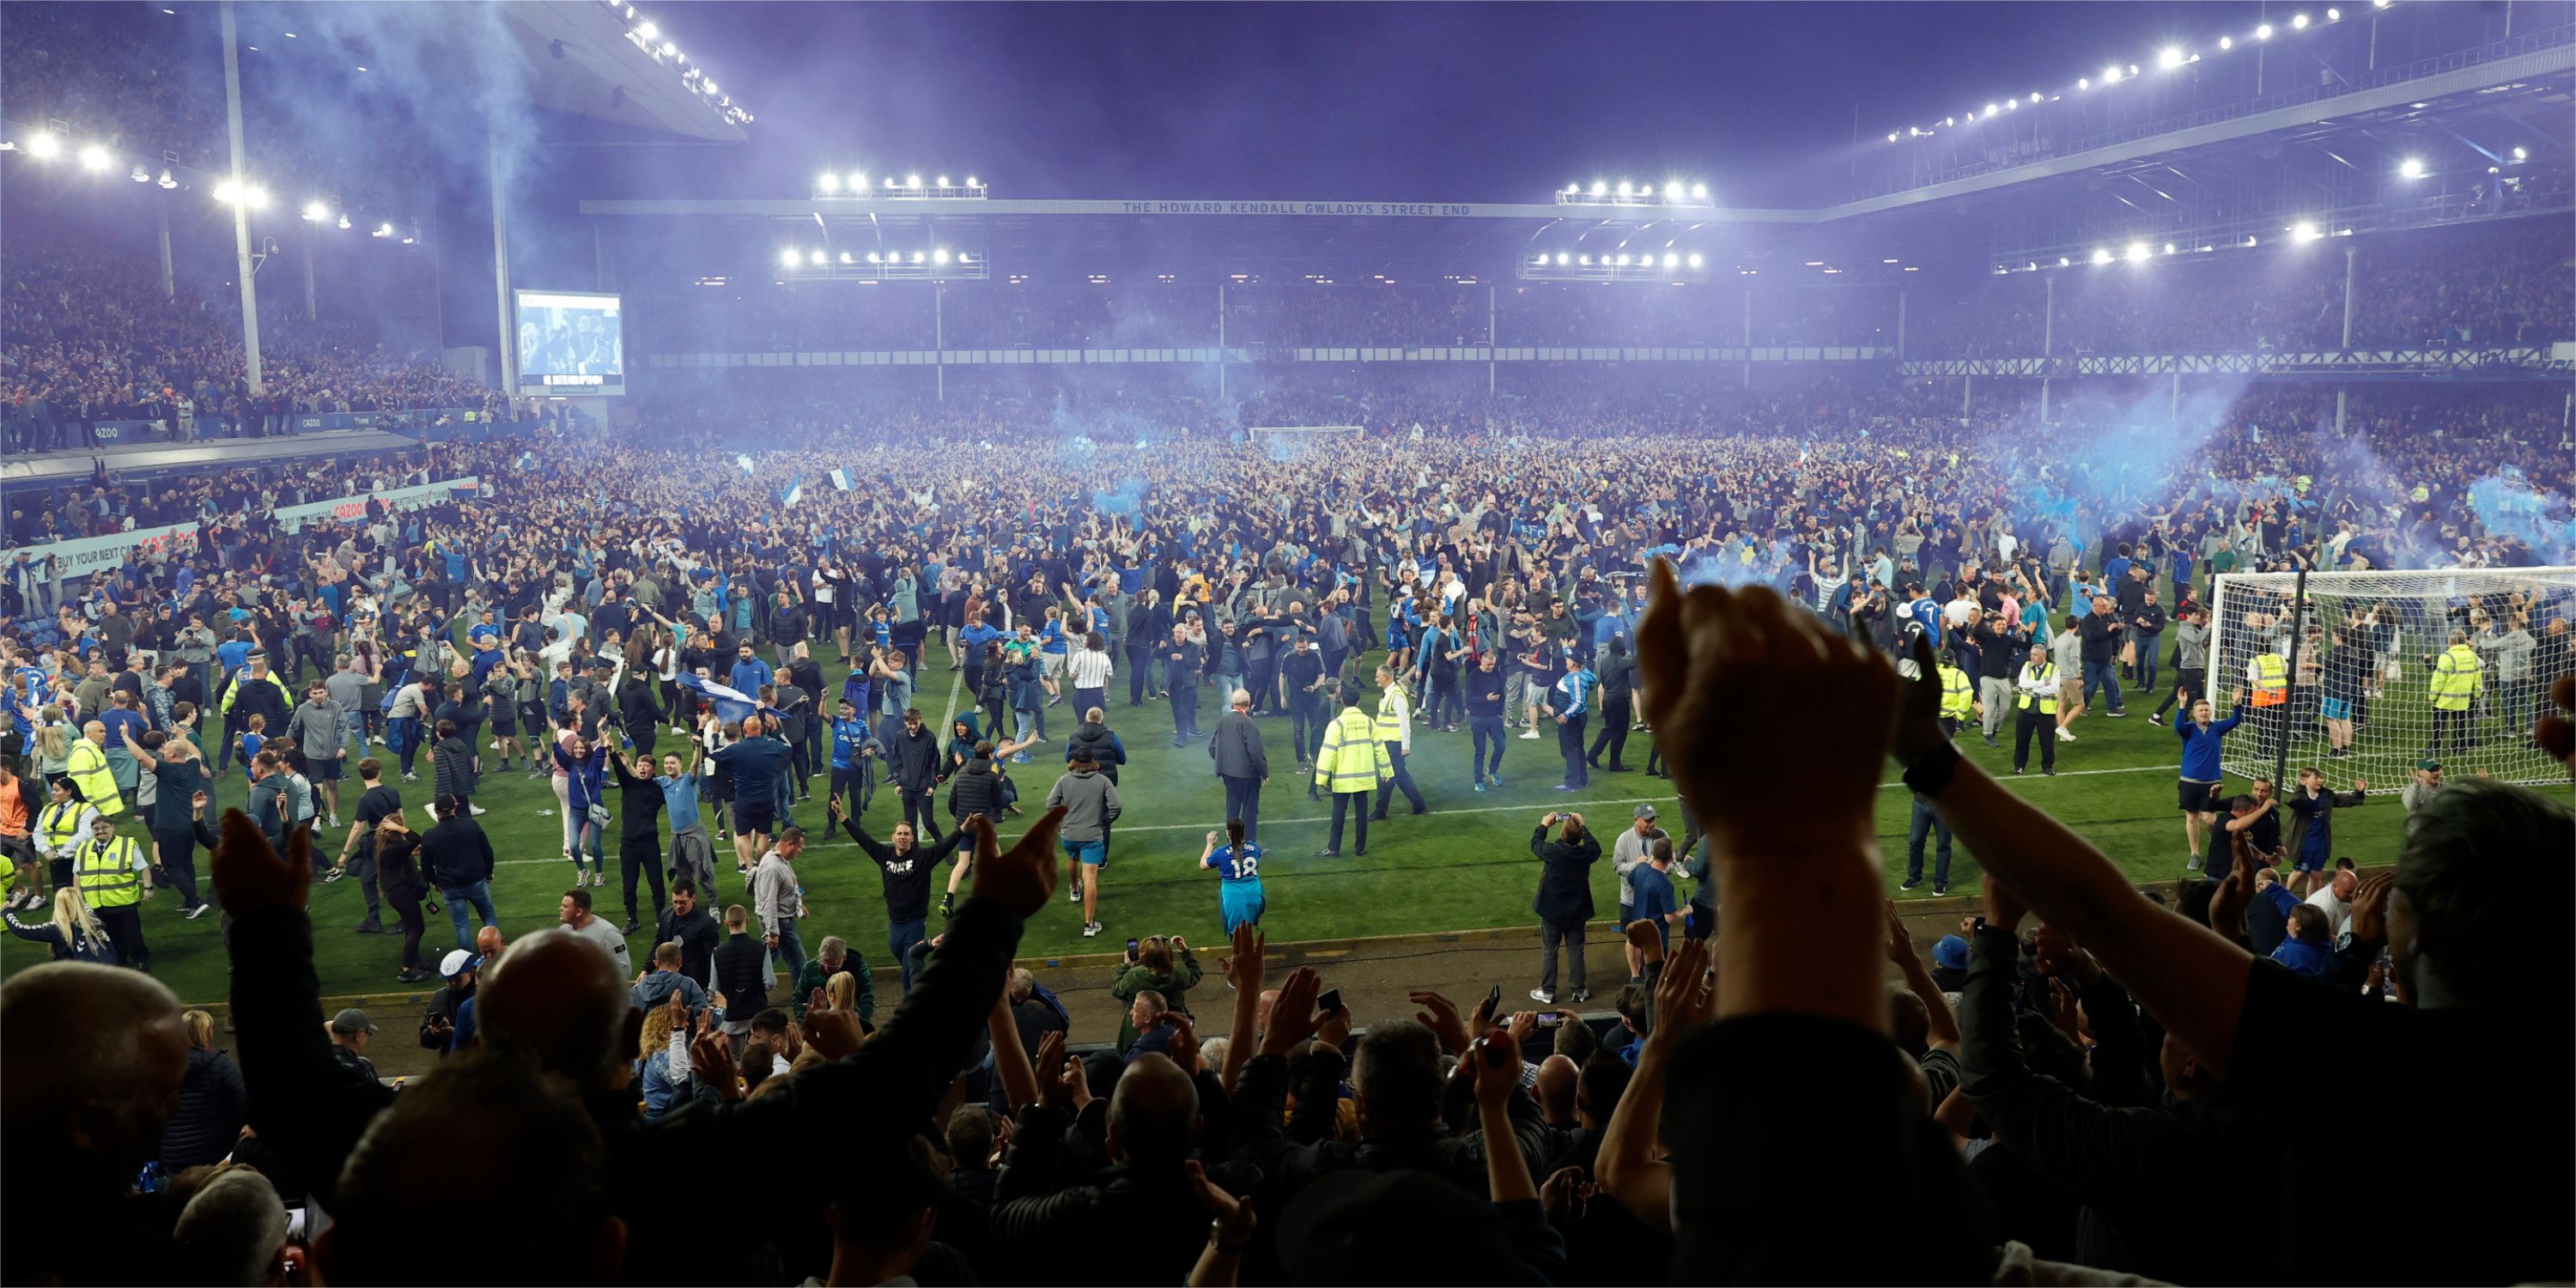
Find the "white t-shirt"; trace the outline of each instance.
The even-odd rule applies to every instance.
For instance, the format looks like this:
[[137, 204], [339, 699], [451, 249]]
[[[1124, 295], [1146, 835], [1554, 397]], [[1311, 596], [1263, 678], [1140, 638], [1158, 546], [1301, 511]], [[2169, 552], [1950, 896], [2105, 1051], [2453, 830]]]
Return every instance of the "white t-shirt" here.
[[2312, 893], [2305, 901], [2308, 905], [2317, 907], [2327, 915], [2331, 937], [2339, 939], [2349, 932], [2352, 913], [2351, 903], [2336, 896], [2330, 884]]

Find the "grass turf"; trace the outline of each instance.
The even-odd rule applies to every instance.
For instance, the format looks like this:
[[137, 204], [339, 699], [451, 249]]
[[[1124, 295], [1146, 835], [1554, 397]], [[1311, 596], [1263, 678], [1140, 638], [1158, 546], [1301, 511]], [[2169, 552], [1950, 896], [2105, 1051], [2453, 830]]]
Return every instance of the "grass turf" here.
[[[1585, 791], [1554, 792], [1564, 768], [1553, 735], [1509, 742], [1498, 791], [1470, 791], [1470, 735], [1417, 731], [1410, 768], [1433, 813], [1410, 818], [1400, 792], [1362, 857], [1319, 858], [1331, 809], [1307, 802], [1294, 774], [1287, 719], [1262, 719], [1273, 775], [1262, 801], [1266, 933], [1276, 942], [1527, 925], [1538, 874], [1527, 837], [1544, 811], [1579, 810], [1603, 833], [1628, 825], [1633, 804], [1654, 803], [1679, 828], [1669, 780], [1596, 771]], [[1205, 946], [1219, 943], [1218, 880], [1196, 864], [1207, 829], [1221, 828], [1222, 792], [1202, 742], [1173, 749], [1168, 701], [1127, 708], [1123, 680], [1112, 680], [1109, 719], [1130, 753], [1119, 784], [1124, 806], [1099, 904], [1102, 936], [1084, 940], [1078, 908], [1060, 896], [1029, 925], [1021, 953], [1030, 958], [1119, 950], [1128, 937], [1180, 933]], [[2145, 718], [2152, 705], [2133, 697], [2125, 720], [2089, 714], [2077, 724], [2078, 743], [2059, 745], [2058, 777], [2027, 776], [2005, 781], [2105, 851], [2139, 881], [2180, 876], [2186, 849], [2175, 798], [2177, 738]], [[548, 783], [489, 769], [479, 801], [500, 862], [492, 890], [504, 931], [513, 936], [555, 923], [557, 903], [571, 881]], [[798, 865], [810, 906], [802, 937], [810, 954], [826, 934], [840, 934], [873, 965], [885, 965], [886, 916], [877, 868], [839, 833], [810, 845]], [[399, 936], [356, 936], [364, 898], [352, 879], [313, 889], [317, 966], [325, 994], [418, 992], [395, 983]], [[148, 901], [143, 919], [156, 973], [188, 1002], [223, 1002], [227, 985], [219, 917], [183, 921], [168, 890]], [[2393, 860], [2404, 820], [2391, 780], [2362, 808], [2337, 816], [2336, 849], [2368, 866]], [[1876, 822], [1892, 897], [1930, 898], [1929, 872], [1917, 891], [1899, 894], [1910, 818], [1909, 796], [1891, 776], [1879, 793]], [[1069, 704], [1046, 712], [1053, 743], [1012, 773], [1031, 817], [1060, 769], [1061, 740], [1075, 722]], [[951, 702], [954, 677], [934, 649], [917, 703], [933, 716]], [[613, 824], [607, 843], [611, 887], [592, 892], [600, 915], [624, 921]], [[1999, 776], [2010, 772], [2008, 722], [2000, 752], [1963, 733], [1962, 752]], [[0, 942], [0, 974], [47, 959], [44, 946], [11, 938]], [[432, 966], [454, 943], [445, 913], [429, 914], [421, 955]], [[730, 842], [718, 841], [719, 905], [749, 902], [729, 862]], [[864, 821], [882, 839], [901, 815], [894, 793], [881, 790]], [[1951, 894], [1978, 890], [1976, 859], [1961, 844], [1954, 855]], [[1615, 915], [1616, 880], [1606, 860], [1594, 870], [1594, 897], [1601, 916]], [[427, 763], [420, 783], [400, 785], [414, 826], [426, 825]], [[650, 951], [650, 891], [638, 882], [643, 928], [631, 940], [639, 967]], [[819, 831], [824, 819], [820, 776], [814, 801], [795, 810], [796, 821]], [[244, 787], [237, 767], [219, 783], [219, 802], [238, 806]], [[1650, 735], [1631, 735], [1624, 759], [1642, 771]], [[1211, 687], [1201, 689], [1200, 728], [1221, 714]], [[353, 766], [342, 799], [344, 825], [359, 793]], [[1001, 821], [1006, 845], [1024, 820]], [[334, 854], [343, 833], [316, 836]], [[211, 887], [208, 856], [199, 855], [200, 879]], [[836, 693], [842, 669], [825, 664]]]

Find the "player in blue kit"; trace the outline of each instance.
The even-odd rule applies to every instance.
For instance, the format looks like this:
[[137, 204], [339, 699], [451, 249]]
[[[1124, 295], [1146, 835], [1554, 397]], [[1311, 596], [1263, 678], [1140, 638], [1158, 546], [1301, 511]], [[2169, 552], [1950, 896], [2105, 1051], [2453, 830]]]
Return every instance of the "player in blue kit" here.
[[1240, 819], [1229, 820], [1226, 830], [1228, 843], [1220, 847], [1216, 831], [1207, 832], [1201, 862], [1202, 869], [1214, 869], [1221, 875], [1221, 912], [1224, 933], [1230, 937], [1239, 926], [1257, 925], [1265, 908], [1265, 892], [1258, 875], [1262, 849], [1244, 839], [1244, 822]]

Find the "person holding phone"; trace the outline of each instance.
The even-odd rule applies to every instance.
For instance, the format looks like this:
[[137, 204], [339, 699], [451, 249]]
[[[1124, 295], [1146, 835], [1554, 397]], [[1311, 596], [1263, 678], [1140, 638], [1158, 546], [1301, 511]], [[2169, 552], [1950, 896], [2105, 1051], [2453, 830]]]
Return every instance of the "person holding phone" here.
[[[1542, 945], [1542, 980], [1529, 996], [1544, 1004], [1555, 1005], [1560, 943], [1571, 952], [1572, 1001], [1579, 1003], [1589, 998], [1584, 950], [1584, 930], [1594, 911], [1588, 872], [1601, 856], [1599, 839], [1588, 832], [1581, 814], [1551, 812], [1543, 816], [1533, 834], [1530, 847], [1544, 867], [1534, 910], [1540, 921]], [[1552, 839], [1548, 832], [1562, 823], [1558, 836]]]
[[1142, 938], [1117, 971], [1109, 991], [1124, 1006], [1117, 1048], [1123, 1055], [1136, 1041], [1140, 1032], [1132, 1017], [1137, 994], [1149, 991], [1160, 994], [1167, 1010], [1191, 1018], [1187, 991], [1201, 982], [1202, 968], [1181, 936]]
[[1230, 938], [1239, 926], [1257, 925], [1266, 906], [1265, 892], [1258, 873], [1263, 850], [1247, 840], [1245, 819], [1230, 819], [1225, 831], [1226, 843], [1220, 846], [1218, 832], [1208, 832], [1200, 862], [1202, 869], [1215, 869], [1221, 877], [1220, 913], [1224, 933]]

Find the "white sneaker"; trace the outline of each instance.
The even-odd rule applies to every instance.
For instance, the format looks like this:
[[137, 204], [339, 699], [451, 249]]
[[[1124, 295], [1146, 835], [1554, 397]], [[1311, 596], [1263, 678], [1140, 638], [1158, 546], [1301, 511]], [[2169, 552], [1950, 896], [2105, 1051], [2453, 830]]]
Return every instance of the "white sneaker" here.
[[1538, 740], [1541, 735], [1535, 730], [1529, 730], [1517, 735], [1522, 740]]
[[1095, 921], [1087, 923], [1083, 931], [1084, 938], [1095, 937], [1100, 934], [1103, 928], [1101, 923]]
[[2062, 727], [2056, 730], [2056, 736], [2059, 741], [2072, 743], [2077, 740], [2070, 730]]
[[1547, 1005], [1554, 1005], [1556, 1001], [1555, 996], [1547, 990], [1540, 988], [1534, 988], [1528, 995], [1531, 999]]
[[474, 816], [482, 816], [488, 812], [484, 806], [469, 804], [470, 813]]
[[206, 913], [212, 907], [210, 903], [202, 902], [184, 914], [185, 919], [193, 921]]
[[342, 823], [340, 817], [335, 813], [328, 815], [328, 826], [334, 829], [341, 827]]

